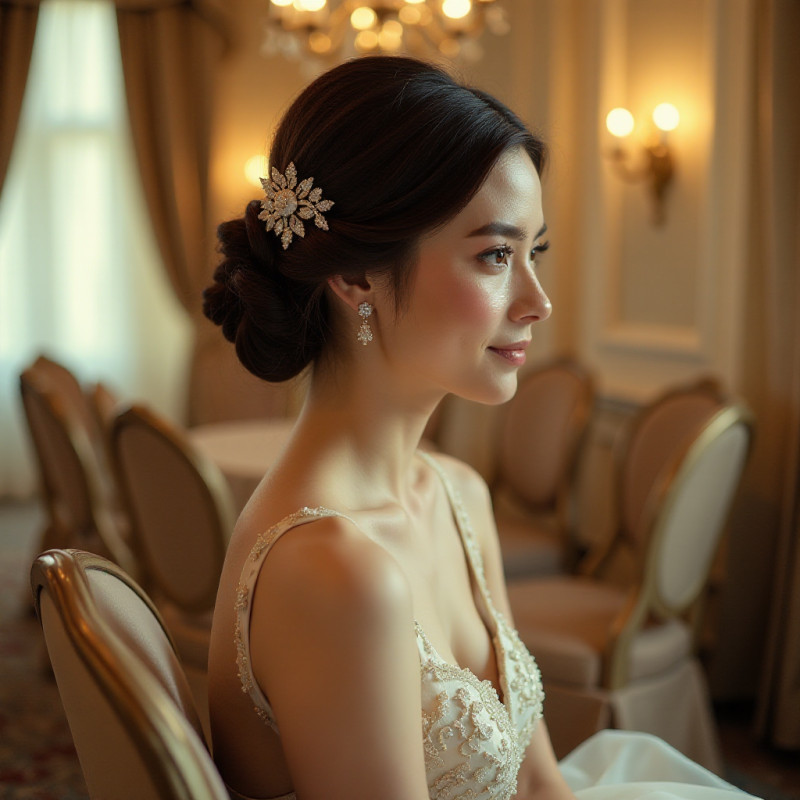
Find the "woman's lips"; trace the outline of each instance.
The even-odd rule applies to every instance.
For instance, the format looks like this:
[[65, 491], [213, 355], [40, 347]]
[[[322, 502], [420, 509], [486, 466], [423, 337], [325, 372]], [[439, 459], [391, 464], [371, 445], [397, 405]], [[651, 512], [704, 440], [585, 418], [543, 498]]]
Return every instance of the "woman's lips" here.
[[514, 366], [520, 366], [524, 364], [526, 359], [525, 349], [531, 342], [525, 341], [499, 347], [489, 347], [488, 349]]

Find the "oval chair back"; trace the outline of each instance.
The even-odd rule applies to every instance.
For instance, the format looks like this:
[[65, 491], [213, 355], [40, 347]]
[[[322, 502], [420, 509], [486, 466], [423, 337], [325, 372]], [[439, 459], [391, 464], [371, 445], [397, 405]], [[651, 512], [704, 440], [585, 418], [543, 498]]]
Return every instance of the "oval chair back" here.
[[682, 615], [698, 598], [707, 581], [712, 562], [751, 448], [753, 426], [750, 414], [739, 405], [725, 406], [712, 417], [681, 460], [661, 499], [654, 493], [652, 505], [660, 510], [651, 517], [651, 543], [649, 547], [645, 586], [652, 585], [654, 608], [663, 615]]
[[719, 409], [672, 460], [663, 471], [648, 499], [643, 514], [642, 525], [647, 531], [643, 577], [632, 605], [609, 644], [606, 657], [607, 682], [612, 688], [626, 683], [631, 644], [653, 618], [667, 621], [682, 617], [691, 620], [695, 649], [699, 623], [699, 615], [713, 560], [718, 548], [730, 510], [750, 453], [753, 430], [751, 413], [741, 405], [729, 404]]
[[119, 567], [96, 555], [74, 550], [50, 550], [37, 557], [30, 572], [33, 596], [53, 670], [90, 797], [127, 800], [227, 800], [228, 795], [206, 747], [188, 687], [169, 636], [155, 607], [140, 587]]
[[574, 361], [564, 359], [546, 365], [526, 375], [509, 405], [503, 422], [497, 480], [505, 484], [523, 501], [532, 507], [554, 508], [561, 492], [570, 478], [575, 465], [575, 456], [588, 423], [593, 401], [593, 382], [588, 372]]
[[225, 478], [214, 464], [193, 448], [182, 431], [144, 406], [134, 405], [118, 415], [112, 425], [111, 447], [116, 469], [131, 521], [133, 540], [148, 580], [148, 589], [186, 613], [194, 615], [213, 610], [220, 575], [228, 541], [235, 522], [234, 505]]
[[45, 378], [29, 368], [20, 375], [20, 389], [24, 408], [39, 465], [43, 495], [51, 525], [43, 538], [45, 545], [73, 545], [97, 551], [110, 557], [129, 572], [136, 574], [136, 562], [125, 540], [120, 521], [108, 505], [101, 468], [86, 430], [71, 404], [54, 391]]

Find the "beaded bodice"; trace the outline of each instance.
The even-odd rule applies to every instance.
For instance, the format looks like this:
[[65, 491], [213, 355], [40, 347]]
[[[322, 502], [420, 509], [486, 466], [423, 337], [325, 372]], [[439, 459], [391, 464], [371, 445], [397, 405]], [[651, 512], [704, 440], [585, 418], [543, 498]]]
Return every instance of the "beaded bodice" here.
[[[502, 699], [490, 681], [481, 681], [470, 671], [448, 662], [437, 653], [419, 624], [414, 622], [421, 667], [422, 706], [421, 721], [427, 779], [430, 800], [505, 800], [515, 794], [517, 774], [533, 730], [542, 715], [543, 691], [538, 667], [516, 633], [493, 604], [486, 582], [480, 550], [459, 494], [440, 465], [431, 456], [420, 454], [440, 475], [446, 488], [472, 573], [488, 618], [497, 661]], [[252, 593], [263, 561], [277, 539], [292, 528], [326, 516], [345, 516], [330, 509], [320, 507], [301, 509], [285, 518], [258, 538], [243, 569], [237, 592], [235, 633], [237, 650], [237, 663], [243, 691], [251, 697], [257, 714], [278, 733], [278, 728], [268, 701], [254, 678], [249, 659], [249, 622]], [[291, 793], [279, 800], [294, 800]]]

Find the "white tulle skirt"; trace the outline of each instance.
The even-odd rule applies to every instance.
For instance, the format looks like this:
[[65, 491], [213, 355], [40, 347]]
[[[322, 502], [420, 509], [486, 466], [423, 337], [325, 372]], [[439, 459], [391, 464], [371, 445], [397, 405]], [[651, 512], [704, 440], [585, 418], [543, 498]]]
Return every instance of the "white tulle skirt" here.
[[740, 800], [754, 796], [735, 787], [692, 761], [657, 737], [646, 734], [622, 731], [604, 730], [585, 741], [560, 762], [562, 773], [579, 800]]

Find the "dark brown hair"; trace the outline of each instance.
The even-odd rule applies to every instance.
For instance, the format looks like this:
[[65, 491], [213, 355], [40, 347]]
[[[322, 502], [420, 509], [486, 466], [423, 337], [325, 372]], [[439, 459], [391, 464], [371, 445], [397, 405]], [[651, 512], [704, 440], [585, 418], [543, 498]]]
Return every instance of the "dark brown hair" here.
[[293, 161], [300, 180], [310, 177], [336, 205], [325, 214], [330, 230], [322, 231], [307, 222], [305, 238], [295, 237], [287, 250], [259, 218], [260, 201], [250, 202], [243, 217], [219, 225], [218, 234], [223, 259], [214, 273], [214, 283], [204, 291], [204, 313], [224, 331], [247, 370], [268, 381], [283, 381], [296, 375], [320, 354], [330, 330], [324, 287], [331, 276], [340, 275], [351, 282], [362, 282], [365, 275], [386, 272], [391, 276], [397, 308], [401, 308], [421, 236], [447, 223], [466, 206], [506, 150], [522, 146], [541, 175], [545, 160], [545, 147], [505, 105], [482, 91], [459, 84], [441, 68], [411, 58], [374, 56], [353, 60], [331, 69], [309, 85], [291, 105], [276, 131], [269, 162], [281, 172]]

